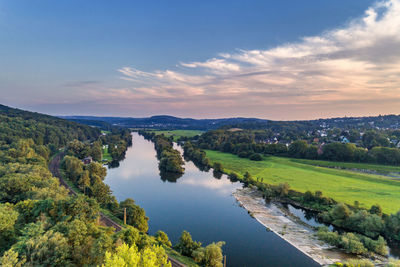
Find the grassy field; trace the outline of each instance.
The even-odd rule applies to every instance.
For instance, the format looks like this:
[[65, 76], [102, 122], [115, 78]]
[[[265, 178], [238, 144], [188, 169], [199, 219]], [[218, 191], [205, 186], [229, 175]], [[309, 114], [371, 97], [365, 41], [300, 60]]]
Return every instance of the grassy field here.
[[107, 146], [106, 148], [103, 149], [102, 147], [102, 160], [112, 161], [112, 158], [108, 151], [108, 150]]
[[156, 130], [151, 131], [154, 132], [157, 134], [163, 134], [168, 137], [173, 135], [174, 141], [177, 141], [180, 137], [184, 136], [185, 137], [193, 137], [197, 135], [200, 135], [205, 132], [204, 131], [196, 130], [174, 130], [168, 131]]
[[[241, 175], [248, 171], [255, 178], [259, 177], [264, 179], [264, 183], [277, 184], [287, 182], [293, 190], [304, 192], [308, 190], [313, 191], [323, 191], [323, 195], [330, 197], [338, 201], [352, 204], [356, 201], [359, 201], [361, 205], [368, 208], [372, 205], [379, 204], [385, 213], [394, 213], [400, 210], [400, 181], [389, 177], [384, 176], [360, 173], [344, 170], [328, 168], [310, 165], [310, 163], [301, 162], [295, 159], [276, 157], [268, 157], [261, 161], [253, 161], [230, 154], [214, 151], [206, 150], [207, 155], [212, 162], [220, 162], [227, 173], [234, 171]], [[380, 166], [383, 168], [387, 166]]]

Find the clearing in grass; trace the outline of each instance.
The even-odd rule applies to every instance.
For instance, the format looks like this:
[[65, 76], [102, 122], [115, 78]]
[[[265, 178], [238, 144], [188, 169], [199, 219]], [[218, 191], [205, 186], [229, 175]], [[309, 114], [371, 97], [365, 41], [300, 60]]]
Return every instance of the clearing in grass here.
[[395, 213], [400, 210], [400, 180], [392, 177], [370, 174], [354, 172], [347, 170], [337, 169], [315, 166], [300, 161], [296, 159], [269, 156], [260, 161], [254, 161], [231, 154], [208, 150], [205, 150], [209, 159], [213, 162], [219, 162], [223, 165], [224, 171], [228, 173], [235, 172], [242, 176], [247, 171], [251, 174], [254, 179], [259, 178], [263, 178], [263, 182], [270, 184], [288, 183], [292, 189], [300, 192], [313, 191], [311, 192], [320, 191], [326, 196], [345, 203], [353, 205], [356, 200], [364, 207], [369, 208], [373, 205], [379, 204], [385, 213]]

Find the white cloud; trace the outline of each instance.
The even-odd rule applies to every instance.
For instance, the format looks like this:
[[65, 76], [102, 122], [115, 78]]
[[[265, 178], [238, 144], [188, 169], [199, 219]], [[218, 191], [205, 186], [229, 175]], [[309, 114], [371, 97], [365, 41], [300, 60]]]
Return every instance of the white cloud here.
[[[369, 111], [385, 113], [392, 112], [386, 109], [388, 103], [400, 103], [400, 0], [380, 1], [369, 8], [361, 18], [352, 21], [345, 27], [327, 31], [318, 36], [304, 37], [299, 42], [286, 44], [267, 50], [239, 50], [235, 53], [220, 53], [219, 57], [200, 62], [179, 63], [177, 70], [160, 70], [152, 72], [145, 72], [129, 67], [118, 69], [123, 78], [132, 83], [123, 95], [128, 99], [140, 98], [147, 103], [154, 101], [165, 101], [165, 107], [173, 110], [177, 106], [191, 110], [217, 106], [226, 111], [234, 111], [242, 115], [246, 111], [252, 112], [257, 111], [255, 115], [263, 114], [267, 116], [274, 113], [272, 109], [280, 106], [287, 108], [287, 112], [295, 112], [297, 116], [302, 114], [306, 117], [310, 117], [315, 109], [325, 109], [330, 112], [340, 103], [348, 103], [341, 111], [360, 113], [365, 110], [361, 104], [370, 105], [372, 101], [379, 100], [381, 104], [375, 103]], [[351, 101], [361, 103], [353, 105]]]

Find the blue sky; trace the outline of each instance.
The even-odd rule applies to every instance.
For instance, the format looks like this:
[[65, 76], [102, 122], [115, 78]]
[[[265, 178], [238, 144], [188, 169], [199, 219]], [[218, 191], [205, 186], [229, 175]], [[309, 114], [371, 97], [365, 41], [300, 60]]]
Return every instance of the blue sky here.
[[[364, 79], [372, 68], [381, 69], [378, 60], [383, 45], [387, 54], [398, 56], [397, 40], [390, 31], [386, 36], [377, 36], [376, 42], [359, 46], [359, 51], [366, 49], [370, 59], [345, 49], [339, 31], [344, 30], [350, 36], [359, 36], [348, 40], [349, 44], [372, 34], [380, 35], [378, 29], [386, 24], [397, 26], [391, 31], [399, 30], [393, 14], [397, 12], [399, 4], [397, 0], [378, 2], [365, 0], [249, 1], [142, 1], [2, 0], [0, 4], [0, 103], [50, 114], [63, 114], [140, 116], [168, 114], [186, 117], [219, 117], [246, 116], [276, 119], [301, 119], [336, 116], [399, 113], [395, 108], [388, 108], [388, 102], [393, 106], [393, 91], [398, 96], [396, 71], [397, 61], [385, 67], [388, 71], [370, 81]], [[395, 80], [390, 86], [380, 81], [378, 98], [381, 104], [369, 109], [365, 107], [375, 98], [363, 99], [362, 89], [388, 75], [393, 75]], [[347, 79], [359, 82], [345, 89], [346, 81], [338, 81], [339, 71], [330, 67], [338, 64], [344, 68], [362, 70]], [[343, 51], [340, 62], [320, 61], [322, 55]], [[305, 56], [319, 58], [318, 67], [313, 63], [304, 63]], [[305, 82], [304, 71], [299, 79], [299, 69], [307, 71], [307, 78], [317, 79], [315, 82]], [[302, 65], [295, 68], [289, 58], [302, 59]], [[291, 47], [290, 54], [276, 52]], [[262, 60], [254, 60], [257, 53], [264, 55]], [[310, 89], [312, 84], [319, 84], [319, 89]], [[248, 73], [257, 73], [257, 79], [242, 77], [254, 77]], [[320, 45], [329, 42], [330, 50]], [[335, 101], [341, 102], [342, 108], [338, 109]], [[341, 98], [344, 89], [349, 97]], [[376, 83], [370, 92], [378, 91]], [[311, 49], [319, 52], [304, 54]], [[317, 38], [326, 40], [316, 44]]]

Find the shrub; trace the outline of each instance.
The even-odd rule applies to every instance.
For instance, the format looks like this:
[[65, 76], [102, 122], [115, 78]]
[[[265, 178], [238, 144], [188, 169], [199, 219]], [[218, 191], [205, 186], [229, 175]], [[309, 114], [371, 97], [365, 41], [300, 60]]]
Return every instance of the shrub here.
[[252, 154], [249, 158], [250, 160], [257, 161], [261, 161], [263, 159], [261, 155], [259, 153], [256, 153]]

